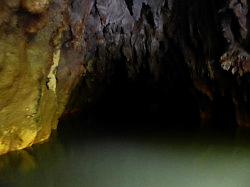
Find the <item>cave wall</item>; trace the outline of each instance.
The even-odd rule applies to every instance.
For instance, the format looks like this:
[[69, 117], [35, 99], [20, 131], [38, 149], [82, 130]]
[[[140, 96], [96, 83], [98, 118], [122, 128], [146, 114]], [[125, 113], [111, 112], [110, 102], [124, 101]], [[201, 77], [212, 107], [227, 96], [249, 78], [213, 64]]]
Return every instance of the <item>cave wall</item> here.
[[101, 91], [104, 85], [112, 80], [116, 71], [120, 68], [126, 78], [132, 81], [138, 79], [142, 76], [147, 77], [148, 84], [157, 86], [168, 92], [172, 90], [191, 93], [199, 105], [201, 124], [205, 125], [214, 123], [215, 116], [221, 116], [222, 121], [217, 121], [219, 125], [225, 120], [234, 121], [241, 127], [249, 127], [249, 74], [249, 67], [248, 4], [246, 0], [237, 0], [223, 1], [209, 0], [203, 1], [193, 0], [52, 0], [3, 0], [0, 6], [0, 78], [0, 154], [27, 147], [35, 143], [45, 141], [50, 135], [52, 129], [56, 129], [58, 120], [63, 113], [67, 114], [85, 105], [89, 105]]

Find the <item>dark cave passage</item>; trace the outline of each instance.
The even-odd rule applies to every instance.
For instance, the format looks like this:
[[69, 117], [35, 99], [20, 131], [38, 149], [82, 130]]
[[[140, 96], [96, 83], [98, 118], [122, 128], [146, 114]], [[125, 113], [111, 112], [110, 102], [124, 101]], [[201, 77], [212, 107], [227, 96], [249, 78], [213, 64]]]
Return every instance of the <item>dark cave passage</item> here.
[[[128, 77], [126, 63], [122, 57], [121, 59], [114, 61], [113, 74], [106, 82], [101, 82], [101, 90], [97, 87], [98, 93], [95, 97], [91, 97], [92, 101], [86, 105], [86, 101], [81, 102], [81, 98], [86, 97], [86, 80], [82, 80], [82, 83], [78, 86], [71, 99], [69, 107], [75, 108], [76, 104], [78, 108], [76, 113], [72, 115], [72, 118], [79, 121], [82, 126], [87, 126], [90, 124], [95, 127], [104, 128], [125, 129], [148, 130], [169, 128], [172, 129], [191, 129], [200, 127], [200, 116], [198, 102], [191, 90], [192, 83], [186, 72], [185, 66], [180, 63], [172, 64], [172, 68], [176, 68], [176, 72], [162, 76], [161, 80], [157, 81], [154, 80], [147, 67], [141, 70], [139, 75], [132, 79]], [[59, 130], [66, 128], [63, 121], [67, 121], [71, 119], [71, 115], [65, 115], [63, 116], [59, 125]], [[168, 69], [169, 64], [164, 68]]]
[[[193, 91], [192, 84], [188, 77], [182, 77], [177, 75], [172, 77], [174, 81], [166, 86], [166, 84], [163, 80], [153, 84], [147, 71], [136, 79], [128, 79], [125, 66], [124, 67], [120, 61], [115, 69], [113, 76], [102, 88], [101, 94], [96, 97], [94, 102], [90, 103], [87, 108], [85, 103], [83, 108], [78, 102], [79, 110], [75, 113], [63, 116], [59, 124], [59, 131], [63, 134], [69, 134], [70, 131], [73, 135], [88, 128], [108, 130], [123, 130], [135, 131], [160, 130], [177, 130], [181, 131], [186, 130], [190, 131], [205, 128], [220, 130], [234, 131], [237, 126], [235, 119], [234, 105], [231, 103], [230, 98], [219, 96], [214, 99], [211, 106], [212, 110], [207, 112], [207, 115], [213, 116], [207, 121], [202, 121], [201, 116], [201, 109], [203, 105], [206, 107], [207, 102], [200, 103]], [[77, 93], [73, 98], [79, 102], [86, 87], [83, 84], [83, 88], [79, 87]], [[73, 127], [70, 121], [74, 121]], [[206, 122], [206, 126], [202, 125]], [[180, 67], [179, 69], [183, 71]]]

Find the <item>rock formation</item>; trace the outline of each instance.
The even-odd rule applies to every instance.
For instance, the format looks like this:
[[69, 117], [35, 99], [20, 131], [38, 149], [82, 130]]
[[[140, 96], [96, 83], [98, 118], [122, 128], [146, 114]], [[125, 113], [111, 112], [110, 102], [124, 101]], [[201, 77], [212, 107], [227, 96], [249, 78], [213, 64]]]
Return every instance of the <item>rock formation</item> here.
[[[227, 1], [207, 0], [104, 0], [2, 0], [0, 7], [0, 77], [0, 154], [30, 146], [35, 143], [41, 142], [49, 138], [52, 129], [56, 129], [58, 120], [62, 114], [89, 102], [90, 98], [95, 96], [104, 82], [109, 82], [120, 63], [126, 74], [128, 79], [134, 80], [143, 75], [150, 77], [150, 83], [170, 90], [174, 87], [181, 87], [191, 93], [199, 104], [201, 122], [204, 126], [208, 121], [212, 122], [215, 115], [222, 115], [226, 119], [236, 119], [238, 126], [249, 127], [249, 74], [250, 66], [248, 25], [248, 4], [246, 0], [231, 0]], [[84, 95], [79, 95], [75, 91], [77, 87], [83, 88]], [[232, 108], [234, 114], [225, 112], [228, 106]]]

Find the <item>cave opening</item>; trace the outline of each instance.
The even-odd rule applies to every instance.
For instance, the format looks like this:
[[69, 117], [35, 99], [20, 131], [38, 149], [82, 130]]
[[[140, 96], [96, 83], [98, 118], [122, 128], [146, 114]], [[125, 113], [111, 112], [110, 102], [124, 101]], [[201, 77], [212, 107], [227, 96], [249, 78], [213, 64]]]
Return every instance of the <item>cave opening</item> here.
[[[105, 80], [106, 82], [99, 83], [96, 89], [98, 94], [92, 97], [81, 101], [82, 97], [86, 97], [86, 80], [83, 79], [72, 95], [68, 106], [69, 110], [77, 106], [77, 110], [70, 113], [65, 113], [60, 120], [58, 128], [58, 133], [62, 140], [66, 137], [70, 138], [75, 137], [75, 139], [84, 137], [83, 133], [90, 130], [97, 131], [102, 130], [116, 133], [118, 132], [133, 133], [138, 132], [143, 134], [145, 132], [166, 132], [170, 131], [179, 132], [191, 131], [195, 132], [200, 130], [209, 129], [213, 131], [224, 130], [231, 132], [235, 132], [237, 124], [236, 125], [234, 107], [230, 100], [227, 96], [223, 96], [218, 95], [214, 100], [212, 104], [212, 112], [207, 114], [213, 117], [205, 122], [207, 124], [204, 126], [201, 116], [202, 105], [207, 106], [207, 97], [205, 100], [203, 95], [198, 95], [194, 92], [194, 88], [186, 69], [187, 68], [180, 60], [178, 64], [174, 59], [172, 64], [168, 62], [162, 66], [165, 71], [171, 66], [171, 70], [176, 68], [176, 72], [169, 72], [163, 75], [160, 80], [155, 81], [150, 72], [148, 67], [144, 67], [136, 77], [129, 78], [125, 58], [121, 58], [112, 62], [114, 64], [112, 76]], [[197, 100], [200, 96], [203, 99]], [[90, 95], [93, 96], [93, 91]]]

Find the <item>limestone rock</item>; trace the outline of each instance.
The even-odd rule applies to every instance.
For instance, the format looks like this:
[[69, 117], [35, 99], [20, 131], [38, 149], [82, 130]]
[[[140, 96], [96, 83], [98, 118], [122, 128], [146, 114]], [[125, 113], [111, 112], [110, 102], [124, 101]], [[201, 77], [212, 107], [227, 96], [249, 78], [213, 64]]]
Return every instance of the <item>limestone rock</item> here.
[[33, 14], [40, 14], [47, 10], [49, 6], [50, 0], [22, 0], [21, 3], [22, 7], [27, 11]]
[[[111, 80], [117, 69], [122, 68], [127, 79], [132, 80], [138, 79], [142, 76], [148, 76], [148, 83], [167, 91], [181, 90], [192, 94], [199, 104], [201, 120], [210, 118], [214, 115], [220, 116], [224, 119], [235, 119], [239, 126], [250, 126], [248, 106], [249, 106], [249, 60], [248, 13], [247, 1], [241, 0], [222, 1], [210, 0], [119, 0], [2, 0], [0, 7], [0, 139], [0, 154], [24, 148], [49, 139], [52, 129], [56, 129], [58, 120], [63, 113], [68, 113], [89, 104], [105, 84]], [[227, 107], [225, 103], [230, 105], [233, 112], [227, 114]]]

